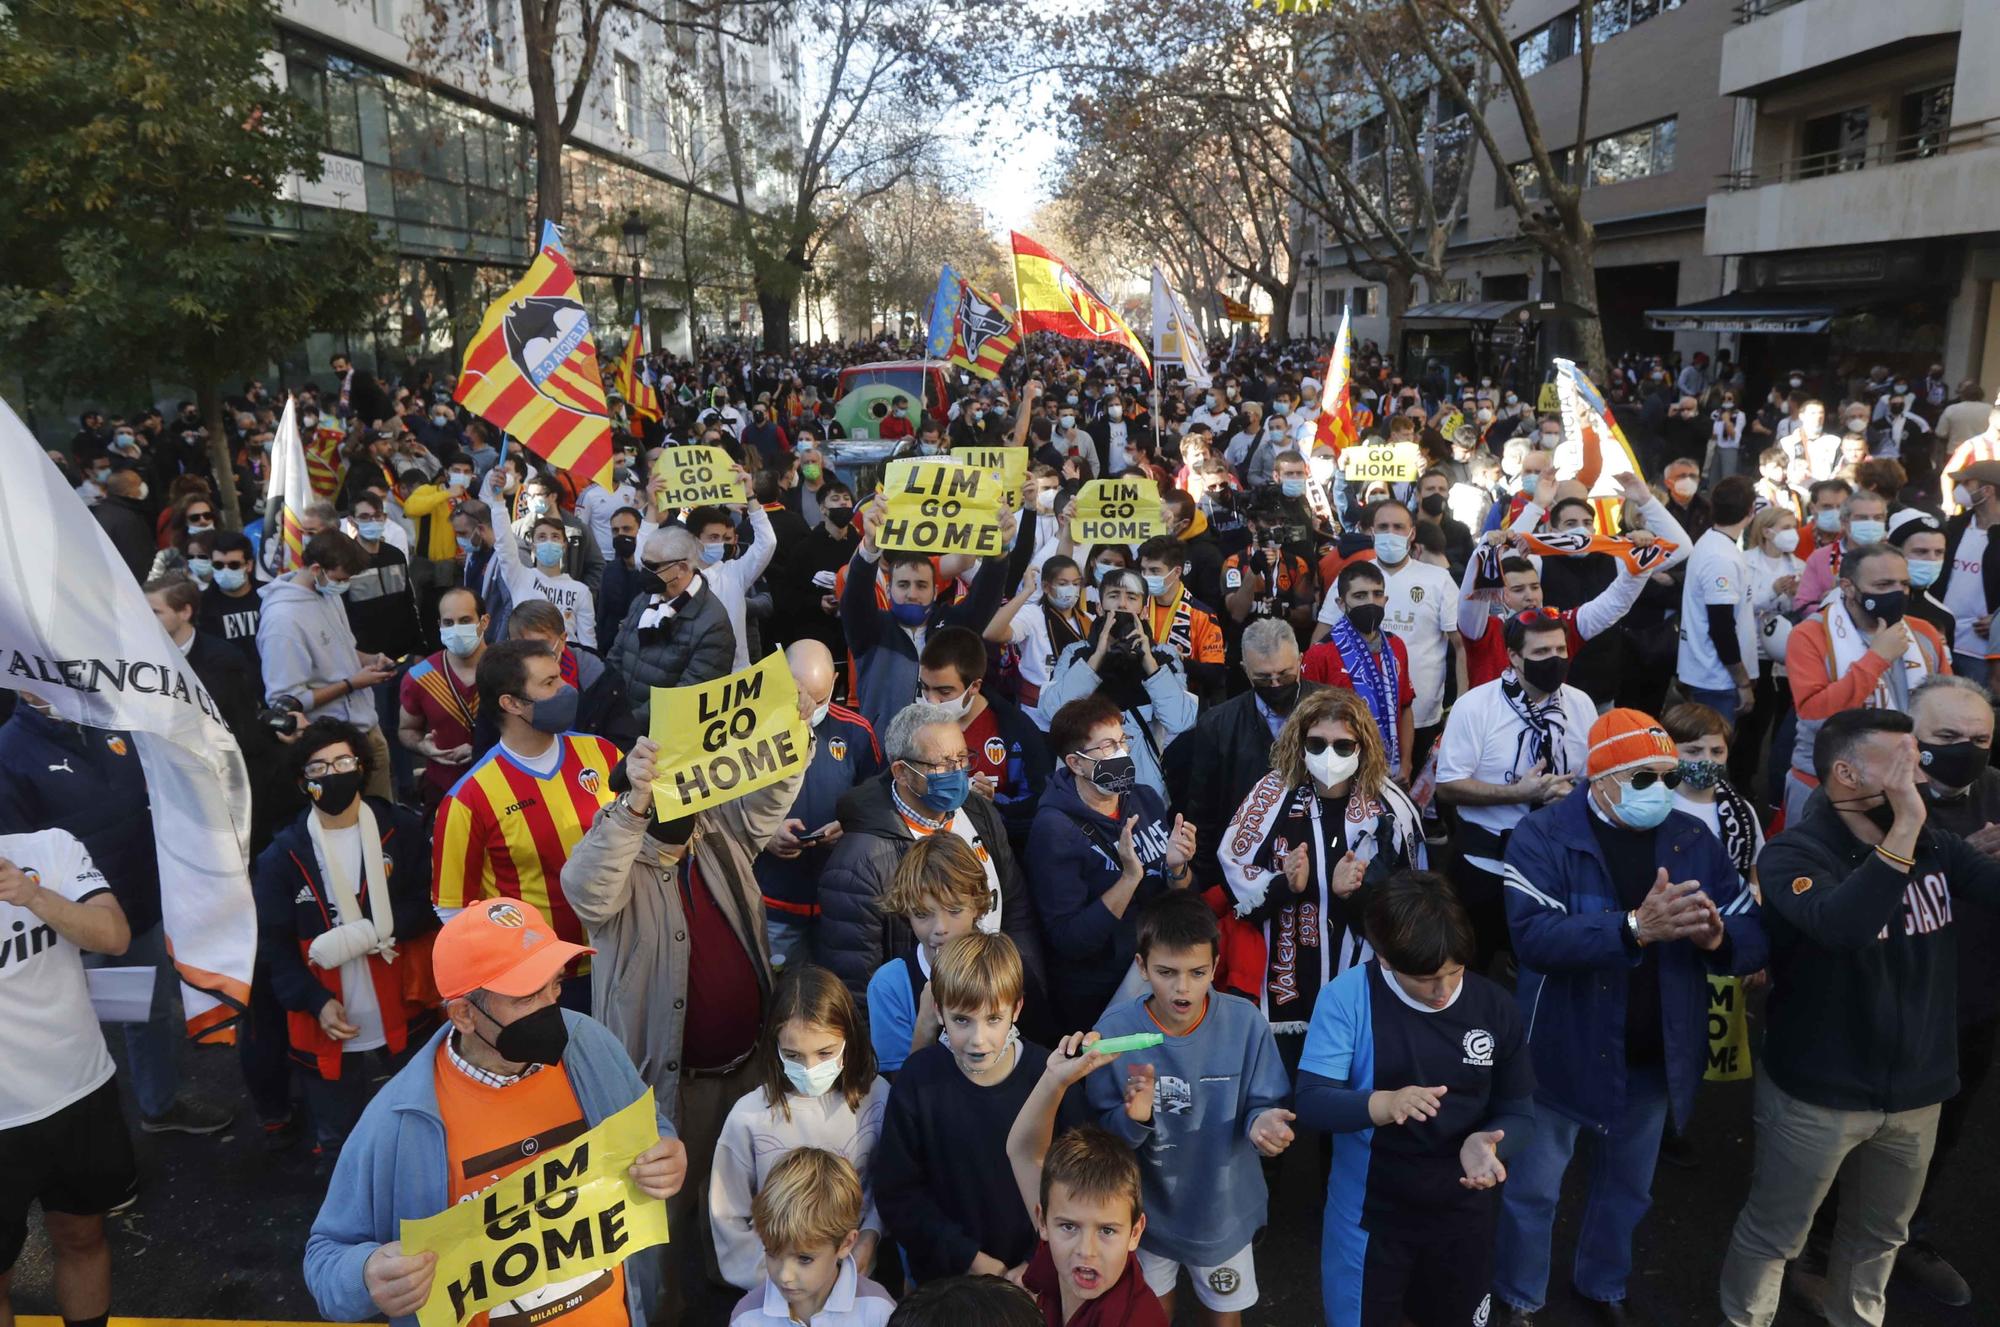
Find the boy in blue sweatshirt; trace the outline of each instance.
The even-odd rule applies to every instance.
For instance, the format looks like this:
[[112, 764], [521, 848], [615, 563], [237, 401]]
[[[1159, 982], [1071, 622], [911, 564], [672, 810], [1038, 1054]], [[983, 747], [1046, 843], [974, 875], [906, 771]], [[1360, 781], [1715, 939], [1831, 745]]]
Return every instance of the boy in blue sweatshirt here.
[[[1250, 1239], [1266, 1223], [1267, 1191], [1259, 1156], [1276, 1157], [1292, 1142], [1289, 1081], [1269, 1026], [1254, 1003], [1210, 989], [1220, 941], [1218, 923], [1202, 898], [1181, 890], [1150, 903], [1139, 921], [1136, 961], [1149, 987], [1148, 994], [1108, 1010], [1096, 1028], [1106, 1039], [1144, 1032], [1163, 1034], [1166, 1041], [1148, 1054], [1153, 1062], [1130, 1065], [1123, 1082], [1108, 1074], [1086, 1081], [1087, 1100], [1103, 1126], [1136, 1148], [1147, 1220], [1137, 1255], [1146, 1278], [1170, 1319], [1180, 1270], [1187, 1268], [1203, 1311], [1198, 1318], [1219, 1327], [1239, 1327], [1242, 1312], [1259, 1300]], [[1127, 1111], [1127, 1098], [1136, 1098], [1140, 1109]]]

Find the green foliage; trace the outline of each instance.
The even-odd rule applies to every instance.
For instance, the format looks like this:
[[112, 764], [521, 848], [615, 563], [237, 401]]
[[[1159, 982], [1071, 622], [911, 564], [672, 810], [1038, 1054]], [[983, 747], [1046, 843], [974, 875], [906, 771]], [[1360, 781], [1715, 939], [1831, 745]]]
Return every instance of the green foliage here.
[[276, 88], [263, 56], [276, 45], [275, 5], [268, 0], [15, 0], [0, 9], [0, 97], [9, 127], [0, 138], [0, 362], [35, 388], [56, 392], [131, 392], [151, 379], [189, 383], [207, 395], [224, 379], [256, 370], [313, 331], [364, 322], [368, 305], [393, 289], [393, 267], [361, 218], [341, 219], [303, 233], [272, 229], [297, 213], [277, 196], [289, 172], [317, 179], [321, 128], [315, 111]]

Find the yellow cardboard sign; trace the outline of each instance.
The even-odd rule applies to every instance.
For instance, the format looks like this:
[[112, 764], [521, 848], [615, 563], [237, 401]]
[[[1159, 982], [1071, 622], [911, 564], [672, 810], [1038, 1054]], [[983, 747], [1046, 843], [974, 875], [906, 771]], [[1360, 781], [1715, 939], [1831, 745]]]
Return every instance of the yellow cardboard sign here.
[[1434, 422], [1434, 426], [1439, 435], [1449, 440], [1466, 421], [1462, 412], [1456, 408], [1445, 407]]
[[401, 1222], [400, 1237], [406, 1256], [428, 1251], [439, 1254], [431, 1294], [416, 1314], [421, 1327], [453, 1327], [499, 1305], [529, 1297], [551, 1286], [576, 1297], [605, 1292], [610, 1271], [636, 1253], [669, 1241], [666, 1204], [643, 1193], [628, 1172], [629, 1165], [660, 1138], [653, 1093], [649, 1088], [641, 1098], [565, 1145], [540, 1152], [490, 1188], [431, 1217]]
[[1732, 1081], [1746, 1079], [1752, 1075], [1747, 1014], [1741, 978], [1712, 974], [1707, 974], [1708, 1006], [1707, 1016], [1708, 1056], [1704, 1077], [1707, 1081]]
[[799, 713], [797, 687], [781, 653], [775, 651], [761, 662], [713, 681], [673, 688], [652, 688], [650, 736], [659, 744], [654, 785], [655, 817], [663, 821], [688, 816], [775, 783], [805, 764], [809, 747], [807, 728]]
[[1004, 481], [995, 473], [945, 459], [915, 459], [889, 462], [883, 487], [888, 509], [872, 536], [879, 549], [988, 557], [1002, 554], [1004, 544], [999, 523]]
[[735, 464], [722, 448], [702, 446], [664, 448], [655, 464], [654, 474], [666, 476], [667, 483], [657, 499], [660, 511], [685, 507], [749, 502], [750, 497], [736, 477]]
[[1086, 482], [1073, 504], [1071, 522], [1072, 540], [1083, 549], [1098, 544], [1139, 544], [1152, 537], [1169, 533], [1158, 484], [1152, 480], [1126, 479], [1099, 479]]
[[1538, 393], [1536, 409], [1538, 414], [1557, 414], [1561, 412], [1561, 400], [1556, 383], [1552, 381], [1541, 385]]
[[999, 473], [1009, 504], [1018, 509], [1021, 505], [1021, 498], [1030, 461], [1030, 453], [1027, 447], [962, 446], [952, 449], [951, 455], [961, 459], [970, 467]]
[[1426, 467], [1425, 457], [1419, 445], [1413, 442], [1347, 447], [1340, 455], [1341, 471], [1349, 483], [1416, 481]]

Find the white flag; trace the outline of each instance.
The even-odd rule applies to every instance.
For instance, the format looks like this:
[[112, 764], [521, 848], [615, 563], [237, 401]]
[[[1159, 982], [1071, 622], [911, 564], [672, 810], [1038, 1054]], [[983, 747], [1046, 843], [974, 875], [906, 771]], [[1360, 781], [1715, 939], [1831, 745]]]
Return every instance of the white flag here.
[[255, 911], [247, 874], [250, 792], [237, 742], [183, 655], [156, 620], [140, 587], [102, 529], [7, 403], [0, 403], [0, 616], [0, 686], [33, 693], [66, 720], [132, 734], [145, 775], [152, 811], [165, 935], [184, 984], [182, 994], [190, 1035], [199, 1038], [227, 1029], [248, 1000], [255, 945]]
[[1205, 347], [1197, 324], [1159, 266], [1155, 264], [1152, 270], [1152, 356], [1155, 364], [1182, 364], [1188, 382], [1201, 387], [1207, 387], [1213, 379], [1206, 361]]
[[262, 567], [272, 578], [302, 568], [303, 531], [300, 522], [301, 513], [316, 500], [297, 423], [295, 399], [288, 397], [272, 447], [272, 461], [264, 512]]

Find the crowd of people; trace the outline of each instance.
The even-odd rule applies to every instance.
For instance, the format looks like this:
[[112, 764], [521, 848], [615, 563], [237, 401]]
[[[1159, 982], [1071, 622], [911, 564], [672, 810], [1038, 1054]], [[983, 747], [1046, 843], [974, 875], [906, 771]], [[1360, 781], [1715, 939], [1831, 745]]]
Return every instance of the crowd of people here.
[[[280, 399], [257, 381], [232, 400], [218, 449], [193, 409], [85, 415], [63, 466], [237, 737], [249, 770], [258, 963], [238, 1041], [245, 1096], [271, 1149], [308, 1151], [328, 1185], [304, 1251], [306, 1283], [329, 1318], [410, 1320], [435, 1292], [436, 1255], [404, 1251], [400, 1227], [466, 1199], [653, 1090], [659, 1141], [631, 1161], [633, 1181], [669, 1209], [669, 1245], [495, 1307], [492, 1323], [688, 1321], [839, 1323], [1005, 1321], [1162, 1327], [1185, 1292], [1197, 1320], [1232, 1327], [1260, 1300], [1257, 1240], [1280, 1167], [1317, 1167], [1327, 1193], [1319, 1281], [1328, 1324], [1532, 1324], [1549, 1300], [1554, 1212], [1579, 1137], [1597, 1141], [1571, 1285], [1601, 1323], [1649, 1322], [1630, 1289], [1656, 1165], [1684, 1142], [1708, 1059], [1711, 977], [1757, 991], [1756, 1169], [1717, 1290], [1726, 1323], [1765, 1327], [1785, 1287], [1829, 1322], [1880, 1324], [1892, 1269], [1949, 1303], [1971, 1295], [1951, 1261], [1977, 1252], [1925, 1220], [2000, 1034], [2000, 773], [1990, 769], [1992, 618], [2000, 599], [2000, 411], [1977, 383], [1790, 374], [1758, 402], [1729, 358], [1625, 357], [1603, 387], [1632, 451], [1579, 449], [1523, 372], [1402, 374], [1370, 345], [1356, 350], [1350, 401], [1363, 436], [1419, 446], [1420, 474], [1350, 483], [1321, 432], [1323, 359], [1311, 346], [1218, 346], [1213, 380], [1159, 385], [1124, 354], [1033, 336], [1001, 378], [914, 403], [884, 431], [900, 457], [1019, 445], [1030, 464], [991, 558], [882, 550], [878, 467], [851, 465], [831, 406], [838, 370], [895, 346], [653, 357], [664, 417], [616, 411], [611, 485], [552, 470], [421, 371], [393, 384], [337, 357], [330, 379], [291, 385], [302, 434], [331, 445], [296, 567], [263, 517]], [[103, 1218], [137, 1183], [112, 1063], [83, 987], [86, 954], [158, 969], [151, 1019], [123, 1030], [143, 1130], [214, 1134], [235, 1111], [182, 1090], [145, 781], [124, 735], [70, 724], [28, 689], [0, 731], [0, 904], [17, 921], [0, 964], [45, 968], [0, 1100], [9, 1265], [41, 1199], [66, 1321], [103, 1324], [111, 1290]], [[652, 692], [721, 678], [782, 650], [811, 749], [784, 779], [689, 817], [658, 816]], [[1135, 546], [1074, 544], [1069, 514], [1086, 480], [1113, 475], [1157, 483], [1167, 527]], [[683, 442], [727, 451], [750, 502], [667, 509], [654, 453]], [[244, 529], [228, 529], [212, 458], [225, 452]]]

